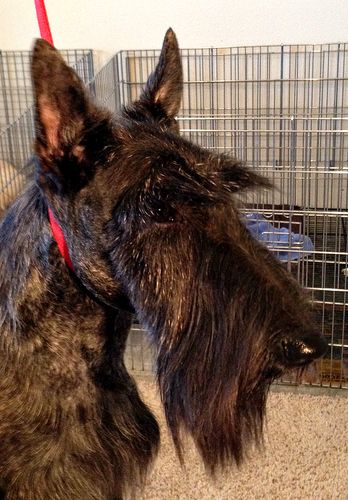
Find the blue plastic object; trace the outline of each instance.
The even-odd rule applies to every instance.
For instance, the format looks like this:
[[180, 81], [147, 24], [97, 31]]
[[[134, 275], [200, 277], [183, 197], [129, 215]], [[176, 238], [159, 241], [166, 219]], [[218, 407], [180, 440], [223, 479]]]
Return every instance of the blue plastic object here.
[[310, 238], [307, 236], [291, 232], [286, 228], [276, 228], [259, 213], [248, 213], [245, 218], [245, 224], [250, 233], [258, 240], [265, 243], [274, 253], [277, 258], [282, 262], [297, 261], [306, 255], [310, 255], [314, 251], [314, 246]]

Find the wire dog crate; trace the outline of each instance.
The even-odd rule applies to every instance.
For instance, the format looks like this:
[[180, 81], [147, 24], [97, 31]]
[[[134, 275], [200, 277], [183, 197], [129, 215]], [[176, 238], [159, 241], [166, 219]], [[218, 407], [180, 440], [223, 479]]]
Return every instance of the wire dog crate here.
[[[348, 253], [347, 229], [348, 209], [347, 193], [348, 187], [348, 92], [348, 44], [326, 44], [320, 45], [264, 46], [217, 49], [194, 49], [182, 50], [184, 74], [184, 96], [178, 119], [182, 134], [200, 145], [238, 157], [273, 181], [276, 189], [267, 193], [253, 194], [242, 200], [246, 223], [252, 233], [272, 250], [283, 264], [308, 291], [313, 302], [318, 325], [329, 340], [330, 348], [326, 358], [318, 362], [318, 374], [311, 382], [316, 385], [348, 388], [348, 339], [346, 315], [347, 307]], [[125, 51], [118, 54], [90, 81], [90, 89], [100, 103], [114, 111], [136, 98], [158, 59], [159, 50], [146, 51]], [[135, 325], [129, 340], [125, 359], [132, 370], [150, 371], [152, 367], [151, 349], [147, 344], [142, 326]], [[28, 159], [30, 147], [26, 134], [32, 138], [29, 121], [25, 115], [10, 126], [14, 146], [18, 143]], [[0, 134], [0, 162], [2, 157], [4, 135]]]

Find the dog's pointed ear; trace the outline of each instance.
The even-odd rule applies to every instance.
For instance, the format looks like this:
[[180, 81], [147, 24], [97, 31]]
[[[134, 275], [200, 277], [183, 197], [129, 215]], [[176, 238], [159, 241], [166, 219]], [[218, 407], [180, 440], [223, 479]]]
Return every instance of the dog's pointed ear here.
[[210, 172], [214, 179], [218, 178], [220, 182], [222, 181], [226, 189], [231, 192], [235, 192], [253, 189], [269, 189], [273, 188], [273, 184], [265, 177], [255, 172], [249, 168], [242, 162], [224, 155], [219, 155], [217, 158], [217, 168]]
[[86, 118], [89, 113], [91, 105], [90, 101], [86, 94], [84, 86], [74, 70], [67, 65], [57, 50], [44, 40], [38, 39], [35, 43], [32, 56], [32, 75], [35, 105], [36, 151], [41, 159], [48, 160], [62, 157], [66, 155], [67, 150], [74, 152], [74, 148], [77, 155], [82, 152], [77, 146], [79, 142], [80, 136], [84, 128]]
[[166, 33], [158, 63], [153, 73], [151, 74], [141, 95], [139, 101], [155, 107], [160, 107], [167, 117], [171, 119], [175, 118], [179, 110], [181, 102], [183, 89], [183, 76], [181, 58], [178, 43], [174, 31], [170, 28]]

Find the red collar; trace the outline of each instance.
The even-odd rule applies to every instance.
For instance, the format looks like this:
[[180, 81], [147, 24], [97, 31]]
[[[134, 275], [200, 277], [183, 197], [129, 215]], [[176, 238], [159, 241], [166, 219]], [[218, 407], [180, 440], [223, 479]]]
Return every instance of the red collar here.
[[48, 207], [48, 214], [53, 236], [58, 246], [58, 248], [66, 263], [70, 270], [74, 271], [73, 265], [70, 256], [66, 241], [62, 230], [59, 224], [55, 218], [51, 209]]

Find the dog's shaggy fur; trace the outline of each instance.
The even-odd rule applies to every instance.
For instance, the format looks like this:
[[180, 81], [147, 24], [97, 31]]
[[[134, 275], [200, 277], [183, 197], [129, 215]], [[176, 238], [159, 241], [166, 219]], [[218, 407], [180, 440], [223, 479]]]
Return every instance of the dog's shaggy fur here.
[[[134, 383], [124, 367], [123, 354], [133, 310], [147, 329], [156, 348], [158, 381], [168, 423], [180, 457], [184, 457], [181, 441], [182, 432], [190, 432], [210, 472], [233, 461], [241, 462], [249, 443], [261, 440], [266, 394], [272, 380], [287, 368], [306, 365], [325, 351], [325, 340], [315, 332], [306, 300], [299, 286], [265, 247], [257, 243], [245, 229], [233, 197], [239, 190], [268, 186], [268, 182], [233, 159], [204, 150], [180, 137], [175, 117], [179, 109], [182, 90], [181, 62], [175, 35], [170, 29], [166, 35], [160, 59], [139, 100], [120, 112], [117, 118], [98, 108], [87, 95], [79, 79], [50, 45], [40, 40], [35, 43], [32, 66], [36, 108], [36, 180], [11, 207], [1, 225], [0, 270], [0, 475], [4, 498], [11, 500], [109, 500], [123, 497], [127, 490], [142, 481], [159, 445], [159, 428], [153, 415], [140, 398]], [[64, 233], [74, 270], [70, 271], [57, 248], [47, 214], [49, 206]]]

